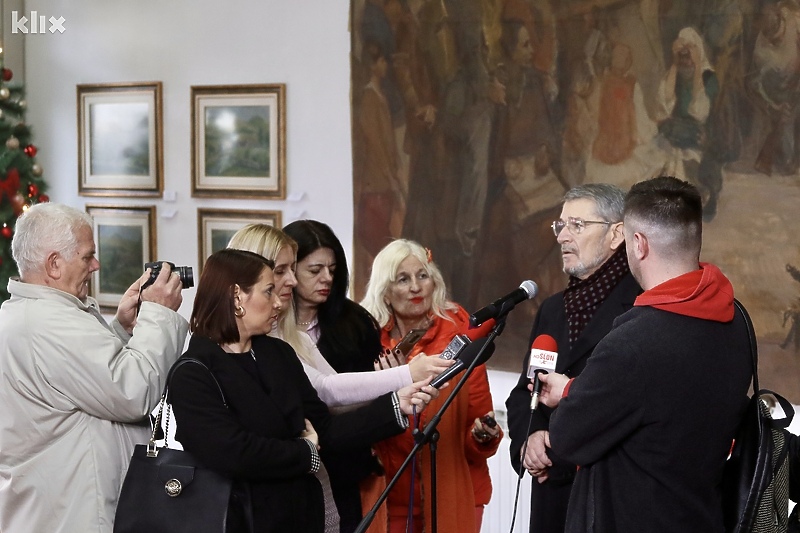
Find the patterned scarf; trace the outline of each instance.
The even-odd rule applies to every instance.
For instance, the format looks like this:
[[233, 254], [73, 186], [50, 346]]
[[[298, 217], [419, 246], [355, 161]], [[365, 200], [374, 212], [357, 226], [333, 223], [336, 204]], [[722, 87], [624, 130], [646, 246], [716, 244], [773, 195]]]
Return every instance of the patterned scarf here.
[[570, 275], [568, 286], [564, 293], [565, 308], [568, 321], [570, 346], [572, 346], [590, 321], [599, 307], [618, 283], [629, 271], [627, 257], [624, 244], [594, 273], [584, 280]]

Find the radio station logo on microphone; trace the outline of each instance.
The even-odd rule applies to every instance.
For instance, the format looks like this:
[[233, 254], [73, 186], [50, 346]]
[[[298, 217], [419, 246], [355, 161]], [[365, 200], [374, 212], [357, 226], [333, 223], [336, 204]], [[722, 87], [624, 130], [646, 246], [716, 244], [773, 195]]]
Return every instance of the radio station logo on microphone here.
[[548, 372], [554, 372], [558, 355], [556, 352], [534, 348], [531, 348], [528, 376], [531, 379], [535, 370], [544, 370]]

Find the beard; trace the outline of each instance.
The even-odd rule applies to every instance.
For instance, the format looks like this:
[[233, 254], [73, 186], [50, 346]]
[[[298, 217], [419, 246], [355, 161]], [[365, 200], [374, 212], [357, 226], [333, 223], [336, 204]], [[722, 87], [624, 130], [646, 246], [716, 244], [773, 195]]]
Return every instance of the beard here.
[[575, 265], [567, 267], [565, 264], [562, 270], [567, 274], [582, 280], [587, 278], [592, 274], [607, 261], [610, 255], [605, 254], [601, 248], [589, 261], [580, 261]]

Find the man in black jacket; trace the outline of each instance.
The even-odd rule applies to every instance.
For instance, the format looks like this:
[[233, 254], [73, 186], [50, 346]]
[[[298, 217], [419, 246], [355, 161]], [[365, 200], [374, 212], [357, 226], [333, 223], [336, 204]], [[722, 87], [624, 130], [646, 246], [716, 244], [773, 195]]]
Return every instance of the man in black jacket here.
[[735, 313], [732, 284], [715, 265], [699, 262], [702, 239], [702, 207], [700, 194], [693, 185], [668, 176], [637, 183], [632, 187], [625, 200], [624, 233], [631, 272], [644, 290], [632, 309], [616, 320], [613, 328], [599, 344], [578, 379], [555, 373], [544, 375], [541, 402], [556, 408], [550, 422], [550, 441], [556, 454], [579, 465], [569, 502], [566, 533], [592, 532], [637, 533], [644, 531], [723, 532], [720, 480], [733, 438], [746, 404], [752, 369], [749, 339], [742, 313]]
[[[532, 329], [529, 342], [546, 333], [557, 341], [559, 355], [555, 371], [570, 376], [579, 375], [596, 345], [610, 330], [614, 319], [632, 307], [635, 298], [641, 290], [629, 271], [625, 250], [622, 224], [624, 193], [615, 186], [604, 184], [587, 184], [572, 189], [565, 195], [560, 219], [553, 223], [553, 230], [561, 247], [564, 272], [570, 276], [567, 289], [546, 299], [540, 308]], [[576, 465], [557, 456], [549, 449], [549, 420], [553, 409], [540, 405], [532, 414], [528, 375], [529, 355], [525, 356], [519, 381], [506, 401], [509, 425], [511, 462], [516, 471], [524, 474], [525, 469], [532, 477], [530, 531], [538, 533], [563, 533], [568, 502]]]

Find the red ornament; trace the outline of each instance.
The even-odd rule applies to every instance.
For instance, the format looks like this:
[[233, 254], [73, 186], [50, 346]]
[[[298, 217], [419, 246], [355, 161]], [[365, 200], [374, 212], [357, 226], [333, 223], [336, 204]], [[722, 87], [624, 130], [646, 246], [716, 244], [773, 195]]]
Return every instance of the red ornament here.
[[37, 152], [37, 148], [33, 145], [28, 145], [23, 150], [25, 154], [32, 158], [36, 156]]
[[0, 235], [1, 235], [6, 238], [9, 239], [12, 237], [13, 233], [12, 228], [9, 227], [5, 225], [0, 230]]
[[2, 71], [2, 79], [7, 82], [11, 80], [13, 76], [13, 72], [9, 69], [7, 68], [3, 68]]
[[28, 197], [33, 197], [38, 195], [39, 194], [39, 190], [37, 185], [31, 182], [28, 186]]
[[44, 203], [49, 202], [49, 196], [45, 194], [43, 194], [38, 197], [38, 202], [40, 203]]

